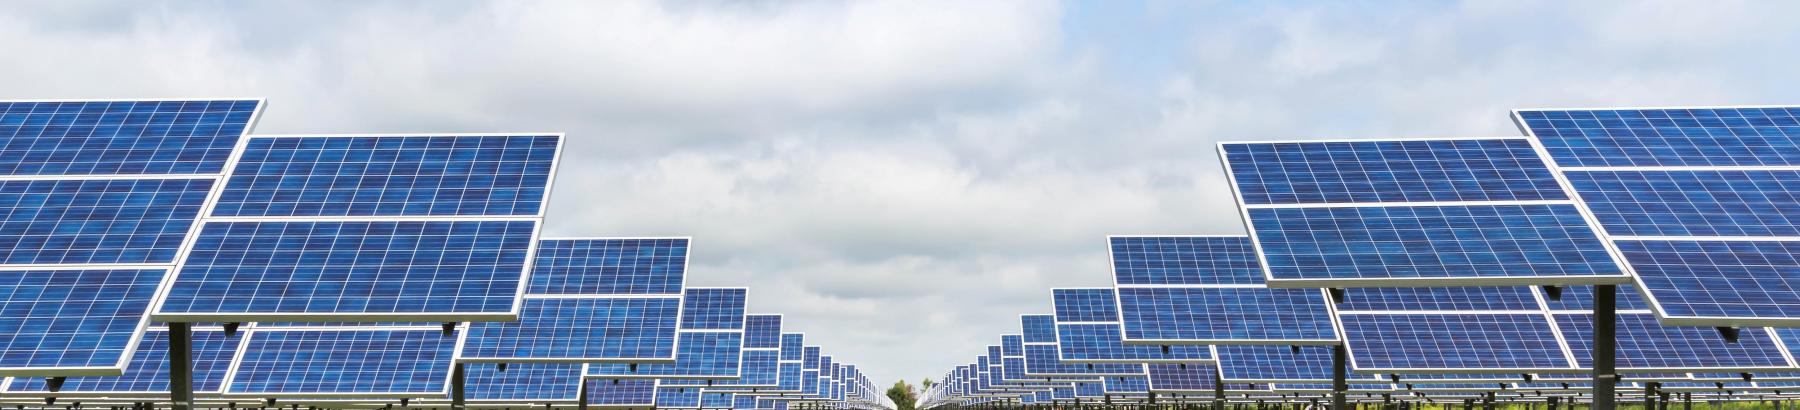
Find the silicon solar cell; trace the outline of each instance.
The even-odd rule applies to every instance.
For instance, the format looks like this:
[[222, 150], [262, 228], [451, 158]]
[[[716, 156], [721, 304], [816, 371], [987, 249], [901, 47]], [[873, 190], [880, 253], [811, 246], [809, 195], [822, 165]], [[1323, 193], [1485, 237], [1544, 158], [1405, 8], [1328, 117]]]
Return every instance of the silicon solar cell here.
[[678, 295], [682, 293], [690, 240], [685, 238], [600, 238], [596, 239], [548, 239], [540, 240], [527, 293], [532, 294], [610, 295]]
[[212, 179], [166, 178], [162, 179], [21, 180], [0, 181], [0, 264], [15, 265], [81, 264], [172, 264], [189, 230], [195, 223], [213, 186]]
[[803, 359], [803, 352], [804, 334], [794, 333], [783, 333], [780, 348], [780, 360], [785, 361], [799, 361]]
[[1488, 314], [1456, 313], [1370, 314], [1345, 314], [1339, 312], [1348, 342], [1351, 367], [1360, 371], [1406, 373], [1454, 371], [1459, 372], [1490, 372], [1525, 373], [1541, 370], [1569, 369], [1571, 365], [1565, 355], [1564, 348], [1542, 313]]
[[678, 334], [677, 349], [673, 363], [649, 363], [636, 365], [635, 372], [628, 363], [614, 363], [590, 364], [586, 375], [591, 378], [734, 378], [739, 377], [742, 357], [743, 334], [739, 332], [691, 332], [685, 331]]
[[164, 320], [231, 317], [281, 320], [320, 316], [366, 315], [377, 321], [388, 317], [418, 319], [462, 312], [511, 316], [516, 306], [517, 291], [538, 223], [530, 221], [291, 221], [287, 222], [217, 222], [204, 225], [193, 251], [183, 264], [169, 296], [156, 316]]
[[747, 315], [745, 321], [745, 349], [777, 349], [781, 347], [781, 333], [782, 315]]
[[[165, 396], [170, 392], [168, 370], [169, 332], [161, 329], [153, 329], [146, 332], [121, 376], [92, 376], [67, 378], [57, 396], [105, 395], [122, 393], [149, 396]], [[193, 388], [196, 392], [219, 392], [231, 362], [243, 338], [241, 333], [232, 336], [217, 330], [197, 330], [191, 332]], [[8, 396], [27, 396], [50, 395], [42, 378], [14, 377], [5, 391]]]
[[587, 402], [588, 406], [609, 407], [649, 407], [654, 405], [656, 390], [656, 379], [624, 379], [622, 380], [609, 380], [587, 383]]
[[1055, 317], [1052, 315], [1021, 315], [1021, 320], [1023, 331], [1023, 343], [1055, 343], [1057, 335], [1055, 327]]
[[1172, 364], [1148, 364], [1148, 390], [1152, 392], [1191, 393], [1212, 392], [1219, 382], [1216, 373], [1217, 369], [1212, 366]]
[[1393, 141], [1222, 143], [1220, 149], [1272, 287], [1390, 286], [1427, 280], [1442, 285], [1532, 285], [1620, 283], [1628, 278], [1548, 167], [1527, 138], [1496, 138]]
[[571, 298], [561, 297], [537, 298], [528, 296], [517, 322], [471, 322], [469, 341], [464, 346], [459, 360], [469, 362], [491, 361], [514, 362], [547, 361], [597, 362], [667, 362], [675, 359], [676, 329], [681, 300], [670, 297], [640, 298]]
[[[1290, 346], [1262, 345], [1219, 345], [1214, 347], [1219, 370], [1224, 380], [1234, 382], [1272, 383], [1283, 382], [1329, 382], [1333, 375], [1331, 368], [1331, 347], [1302, 346], [1297, 351]], [[1376, 380], [1379, 376], [1367, 374], [1346, 374], [1348, 380]]]
[[516, 363], [508, 366], [507, 370], [499, 371], [497, 366], [473, 365], [465, 366], [465, 394], [467, 400], [481, 402], [531, 403], [552, 402], [573, 402], [578, 400], [583, 365], [575, 363]]
[[747, 290], [742, 288], [690, 288], [685, 291], [681, 321], [681, 330], [726, 329], [744, 330]]
[[132, 341], [139, 338], [145, 312], [166, 272], [160, 269], [37, 269], [5, 272], [0, 278], [0, 329], [7, 329], [0, 333], [0, 375], [115, 375], [130, 359]]
[[693, 387], [659, 387], [656, 389], [655, 404], [656, 408], [699, 408], [700, 404], [701, 389]]
[[0, 175], [81, 175], [216, 174], [220, 172], [239, 139], [250, 127], [260, 107], [260, 100], [206, 100], [186, 101], [169, 100], [165, 101], [20, 101], [0, 102], [0, 142], [0, 157], [12, 159], [0, 166]]
[[[1790, 369], [1794, 367], [1764, 328], [1741, 328], [1737, 343], [1727, 343], [1712, 328], [1673, 326], [1661, 326], [1651, 315], [1622, 313], [1617, 316], [1617, 366], [1619, 370], [1654, 371], [1680, 371], [1710, 369], [1730, 371], [1745, 371], [1779, 369]], [[1591, 314], [1556, 314], [1556, 323], [1569, 343], [1581, 368], [1591, 368], [1593, 359], [1589, 356], [1594, 318]]]
[[447, 336], [439, 329], [334, 329], [328, 328], [278, 329], [258, 328], [250, 331], [247, 344], [227, 384], [226, 395], [265, 397], [433, 397], [446, 395], [456, 345], [463, 332]]
[[1145, 345], [1127, 345], [1122, 341], [1118, 324], [1058, 324], [1059, 335], [1058, 344], [1059, 357], [1066, 362], [1213, 362], [1209, 348], [1202, 345], [1181, 345], [1169, 346], [1166, 351], [1157, 346]]
[[558, 135], [419, 135], [411, 136], [260, 136], [250, 138], [214, 211], [214, 216], [277, 216], [298, 217], [339, 216], [525, 216], [540, 215], [562, 138]]

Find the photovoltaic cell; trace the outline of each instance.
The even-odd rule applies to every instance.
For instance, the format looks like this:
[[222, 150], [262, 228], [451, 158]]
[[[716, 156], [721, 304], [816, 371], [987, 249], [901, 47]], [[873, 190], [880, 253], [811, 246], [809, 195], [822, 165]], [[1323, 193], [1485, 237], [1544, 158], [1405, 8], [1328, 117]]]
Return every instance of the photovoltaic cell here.
[[1527, 139], [1492, 139], [1220, 144], [1244, 204], [1300, 204], [1562, 200], [1568, 198]]
[[782, 315], [747, 315], [745, 321], [745, 349], [777, 349], [781, 347], [781, 335]]
[[444, 136], [252, 137], [233, 171], [213, 216], [448, 216], [452, 215], [521, 216], [540, 215], [561, 140], [557, 135], [466, 135]]
[[130, 360], [128, 348], [132, 340], [138, 338], [144, 316], [166, 271], [159, 269], [60, 269], [52, 270], [0, 271], [0, 322], [0, 359], [0, 374], [31, 375], [56, 374], [79, 375], [99, 375], [118, 374], [118, 368]]
[[1021, 319], [1023, 331], [1023, 343], [1056, 343], [1055, 317], [1051, 315], [1022, 315]]
[[239, 140], [251, 124], [260, 103], [256, 100], [215, 100], [211, 101], [86, 101], [0, 102], [0, 158], [9, 158], [0, 167], [2, 175], [218, 174]]
[[1336, 336], [1324, 295], [1317, 289], [1271, 289], [1259, 288], [1119, 288], [1118, 293], [1124, 328], [1124, 340], [1243, 340], [1301, 340], [1336, 341]]
[[508, 366], [506, 371], [499, 371], [497, 366], [485, 365], [465, 365], [465, 392], [467, 400], [518, 403], [573, 402], [579, 399], [580, 381], [582, 373], [582, 363], [515, 363]]
[[1519, 278], [1621, 275], [1621, 270], [1574, 205], [1566, 204], [1286, 208], [1253, 208], [1248, 211], [1258, 243], [1274, 279], [1391, 279]]
[[1592, 110], [1518, 110], [1515, 117], [1521, 127], [1539, 139], [1556, 163], [1564, 167], [1630, 166], [1773, 166], [1800, 165], [1800, 125], [1796, 121], [1800, 108], [1786, 107], [1758, 108], [1691, 108]]
[[469, 325], [470, 335], [459, 360], [515, 362], [528, 361], [579, 361], [583, 362], [622, 361], [638, 362], [675, 359], [676, 331], [680, 300], [672, 297], [634, 298], [541, 298], [527, 297], [517, 322], [474, 322]]
[[[58, 395], [66, 396], [93, 393], [129, 393], [163, 397], [169, 393], [168, 356], [169, 333], [163, 329], [144, 332], [143, 338], [121, 376], [92, 376], [67, 378]], [[191, 333], [193, 389], [197, 392], [220, 392], [229, 366], [243, 338], [241, 333], [229, 336], [221, 331], [198, 330]], [[6, 391], [8, 395], [49, 395], [43, 378], [15, 377]]]
[[0, 264], [166, 264], [174, 262], [178, 249], [199, 215], [213, 184], [212, 179], [98, 179], [94, 180], [22, 180], [0, 181]]
[[1109, 238], [1115, 283], [1119, 286], [1140, 285], [1262, 285], [1264, 280], [1253, 245], [1245, 236], [1116, 236]]
[[207, 222], [196, 244], [183, 266], [158, 316], [163, 319], [202, 317], [264, 317], [293, 314], [316, 315], [414, 315], [450, 312], [512, 314], [537, 224], [533, 221], [311, 221]]
[[671, 363], [649, 363], [637, 365], [635, 371], [626, 363], [589, 364], [587, 377], [598, 378], [734, 378], [739, 376], [742, 357], [743, 334], [739, 332], [680, 332], [675, 361]]
[[263, 397], [294, 396], [312, 397], [342, 395], [361, 397], [433, 397], [446, 394], [456, 344], [461, 332], [446, 337], [440, 329], [394, 330], [384, 329], [333, 330], [329, 329], [281, 330], [257, 329], [250, 332], [248, 343], [225, 394]]
[[607, 295], [612, 294], [658, 294], [677, 295], [681, 293], [687, 263], [689, 240], [685, 238], [653, 238], [627, 239], [548, 239], [540, 240], [527, 293], [533, 294]]
[[[1621, 370], [1664, 371], [1684, 371], [1708, 369], [1747, 370], [1793, 367], [1764, 328], [1742, 328], [1737, 343], [1728, 343], [1712, 328], [1660, 325], [1650, 314], [1619, 314], [1616, 321], [1617, 351], [1617, 368]], [[1580, 367], [1592, 368], [1591, 347], [1594, 317], [1590, 314], [1556, 314], [1556, 323], [1570, 346]]]
[[1069, 322], [1115, 322], [1119, 321], [1117, 302], [1112, 288], [1084, 288], [1080, 289], [1053, 289], [1053, 299], [1056, 321], [1064, 323]]
[[1456, 369], [1467, 372], [1525, 372], [1532, 369], [1565, 369], [1571, 367], [1547, 320], [1541, 313], [1505, 314], [1422, 314], [1339, 314], [1347, 337], [1352, 368], [1360, 370], [1404, 372], [1408, 369]]
[[681, 324], [681, 329], [686, 330], [719, 329], [744, 329], [747, 290], [742, 288], [690, 288], [685, 291]]

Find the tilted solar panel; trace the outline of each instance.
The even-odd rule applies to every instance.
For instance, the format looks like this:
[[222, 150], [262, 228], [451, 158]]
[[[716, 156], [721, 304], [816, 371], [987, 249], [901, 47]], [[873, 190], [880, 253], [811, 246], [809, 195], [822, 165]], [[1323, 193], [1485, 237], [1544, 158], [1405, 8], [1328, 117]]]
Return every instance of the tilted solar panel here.
[[803, 352], [804, 334], [798, 333], [784, 333], [782, 336], [780, 350], [780, 360], [799, 362], [804, 358]]
[[[1291, 346], [1261, 345], [1219, 345], [1214, 348], [1222, 378], [1229, 382], [1262, 383], [1285, 383], [1330, 382], [1333, 376], [1332, 368], [1331, 347], [1302, 346], [1297, 349]], [[1346, 374], [1348, 380], [1379, 380], [1378, 374]]]
[[[68, 378], [55, 396], [64, 397], [131, 395], [141, 397], [165, 397], [170, 393], [168, 372], [169, 332], [165, 329], [152, 329], [144, 333], [143, 338], [121, 376], [89, 376]], [[226, 373], [242, 341], [243, 332], [231, 336], [218, 329], [202, 329], [191, 331], [193, 388], [197, 392], [217, 393], [221, 391]], [[52, 396], [42, 378], [14, 377], [5, 391], [8, 397]]]
[[244, 351], [226, 382], [225, 396], [276, 397], [394, 397], [399, 398], [447, 396], [453, 357], [464, 332], [457, 331], [447, 336], [438, 328], [274, 328], [258, 327], [249, 331]]
[[1023, 343], [1056, 343], [1055, 317], [1052, 315], [1021, 315], [1021, 320], [1023, 331]]
[[702, 408], [717, 409], [731, 408], [735, 399], [734, 395], [729, 393], [703, 393], [701, 404]]
[[1026, 375], [1030, 377], [1120, 375], [1143, 375], [1145, 370], [1142, 363], [1075, 363], [1062, 361], [1059, 357], [1057, 345], [1051, 344], [1027, 344], [1025, 348], [1026, 352]]
[[496, 365], [469, 365], [465, 367], [466, 400], [474, 402], [527, 403], [544, 403], [548, 402], [571, 403], [579, 400], [580, 384], [583, 364], [575, 363], [519, 363], [509, 365], [505, 371], [500, 371]]
[[144, 323], [144, 316], [167, 271], [160, 269], [36, 269], [4, 272], [0, 276], [0, 330], [0, 367], [0, 375], [98, 375], [117, 374], [129, 359]]
[[741, 373], [743, 334], [739, 332], [707, 332], [683, 331], [678, 334], [677, 349], [674, 362], [638, 364], [633, 370], [632, 365], [624, 363], [603, 363], [589, 364], [586, 377], [607, 379], [622, 378], [691, 378], [710, 379], [737, 378]]
[[655, 404], [656, 408], [699, 408], [701, 399], [701, 390], [697, 387], [685, 387], [677, 386], [675, 387], [663, 386], [656, 389]]
[[470, 337], [458, 360], [466, 362], [614, 362], [635, 363], [670, 362], [675, 360], [676, 331], [680, 300], [676, 298], [571, 298], [557, 297], [537, 298], [528, 296], [518, 322], [477, 322], [470, 325]]
[[1501, 373], [1525, 373], [1566, 370], [1572, 368], [1563, 345], [1541, 312], [1507, 314], [1441, 313], [1375, 314], [1339, 314], [1348, 342], [1351, 367], [1360, 371], [1388, 373], [1474, 372]]
[[777, 349], [781, 347], [781, 337], [782, 315], [776, 314], [759, 314], [757, 315], [747, 315], [745, 321], [745, 349]]
[[680, 324], [682, 330], [729, 329], [743, 330], [745, 321], [745, 305], [747, 297], [747, 288], [689, 288], [684, 293], [683, 309]]
[[1157, 393], [1186, 393], [1190, 394], [1211, 393], [1218, 384], [1217, 367], [1206, 365], [1172, 364], [1148, 364], [1148, 390]]
[[1146, 376], [1136, 376], [1134, 377], [1107, 377], [1103, 378], [1104, 391], [1109, 394], [1130, 393], [1150, 393], [1149, 381]]
[[1315, 287], [1618, 284], [1629, 279], [1587, 218], [1582, 214], [1528, 138], [1492, 138], [1389, 141], [1220, 143], [1220, 149], [1271, 287]]
[[1800, 203], [1789, 187], [1800, 187], [1796, 150], [1800, 129], [1794, 126], [1794, 107], [1696, 107], [1688, 108], [1576, 109], [1517, 109], [1512, 117], [1524, 132], [1540, 140], [1581, 199], [1623, 255], [1662, 324], [1718, 326], [1789, 326], [1800, 322], [1800, 311], [1790, 307], [1800, 300], [1800, 264], [1793, 263], [1788, 244], [1800, 239], [1800, 226], [1791, 215], [1800, 210]]
[[13, 180], [0, 181], [0, 265], [23, 265], [89, 264], [93, 265], [172, 264], [215, 184], [212, 178], [159, 178], [154, 179], [105, 179]]
[[548, 239], [540, 240], [527, 293], [549, 295], [681, 295], [685, 277], [690, 240], [686, 238], [586, 238], [580, 239]]
[[[1659, 325], [1651, 314], [1620, 313], [1616, 320], [1617, 368], [1623, 371], [1657, 372], [1662, 371], [1675, 372], [1701, 370], [1750, 372], [1789, 369], [1795, 368], [1765, 328], [1743, 328], [1735, 343], [1728, 343], [1712, 328]], [[1591, 349], [1594, 319], [1592, 314], [1560, 313], [1555, 315], [1557, 326], [1570, 345], [1580, 368], [1592, 368]]]
[[1129, 344], [1255, 344], [1277, 342], [1288, 344], [1336, 344], [1338, 339], [1324, 291], [1309, 289], [1271, 289], [1265, 287], [1253, 244], [1246, 236], [1109, 236], [1117, 297], [1124, 331], [1123, 341]]
[[239, 140], [250, 128], [260, 110], [261, 100], [168, 100], [94, 101], [0, 101], [0, 153], [0, 157], [13, 159], [0, 166], [0, 175], [96, 175], [219, 174]]
[[1061, 360], [1065, 362], [1085, 363], [1118, 362], [1124, 363], [1167, 362], [1210, 363], [1214, 361], [1209, 349], [1203, 345], [1172, 345], [1164, 349], [1158, 346], [1146, 345], [1128, 345], [1124, 343], [1117, 324], [1062, 324], [1058, 323], [1058, 349]]
[[214, 216], [229, 217], [282, 216], [286, 217], [349, 216], [540, 216], [562, 138], [557, 135], [424, 135], [420, 136], [250, 137], [244, 153], [238, 160], [218, 205], [213, 210]]
[[1061, 288], [1053, 290], [1053, 300], [1056, 323], [1080, 322], [1118, 322], [1119, 318], [1116, 299], [1113, 288]]
[[587, 383], [587, 403], [590, 407], [611, 408], [628, 408], [633, 407], [640, 408], [654, 406], [657, 388], [657, 381], [653, 379], [618, 379], [594, 381]]

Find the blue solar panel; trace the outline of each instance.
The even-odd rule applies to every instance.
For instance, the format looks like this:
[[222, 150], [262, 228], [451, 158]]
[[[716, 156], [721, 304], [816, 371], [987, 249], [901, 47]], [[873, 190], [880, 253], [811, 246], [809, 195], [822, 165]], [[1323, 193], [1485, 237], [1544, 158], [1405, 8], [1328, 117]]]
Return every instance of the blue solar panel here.
[[131, 341], [138, 338], [145, 314], [165, 274], [161, 269], [96, 269], [92, 270], [39, 270], [7, 271], [0, 275], [0, 329], [7, 329], [0, 333], [0, 374], [36, 375], [53, 374], [82, 375], [116, 375], [129, 358]]
[[1021, 315], [1021, 319], [1023, 331], [1023, 343], [1052, 343], [1056, 342], [1055, 318], [1051, 315]]
[[768, 387], [777, 387], [779, 380], [778, 352], [771, 350], [746, 350], [742, 352], [739, 377], [735, 379], [723, 380], [669, 379], [662, 380], [662, 386], [692, 386], [737, 387], [751, 386]]
[[803, 358], [802, 363], [804, 369], [813, 370], [821, 369], [821, 351], [820, 347], [812, 346], [807, 346], [803, 348]]
[[214, 216], [446, 216], [454, 215], [523, 216], [540, 215], [561, 141], [557, 135], [467, 135], [459, 136], [361, 136], [251, 137], [213, 211]]
[[[1566, 286], [1561, 291], [1561, 297], [1556, 299], [1549, 298], [1547, 294], [1543, 301], [1549, 310], [1557, 311], [1570, 310], [1591, 312], [1593, 308], [1593, 294], [1594, 288], [1590, 286]], [[1648, 309], [1649, 305], [1642, 299], [1634, 286], [1626, 285], [1620, 285], [1615, 287], [1615, 308], [1619, 310], [1635, 310]]]
[[1617, 244], [1640, 278], [1668, 315], [1688, 317], [1724, 317], [1758, 319], [1800, 319], [1800, 260], [1794, 256], [1800, 253], [1800, 242], [1776, 241], [1650, 241], [1620, 240]]
[[1521, 138], [1495, 139], [1220, 144], [1244, 204], [1286, 204], [1558, 200], [1568, 198], [1528, 140]]
[[1073, 322], [1118, 322], [1119, 317], [1113, 288], [1083, 288], [1081, 289], [1053, 289], [1053, 299], [1055, 314], [1055, 320], [1060, 323]]
[[1176, 364], [1148, 364], [1148, 390], [1155, 392], [1212, 392], [1219, 382], [1216, 373], [1217, 369], [1212, 366]]
[[[146, 333], [121, 376], [68, 377], [60, 391], [62, 395], [115, 392], [164, 395], [170, 391], [167, 359], [169, 332], [161, 330], [151, 330]], [[241, 334], [228, 336], [223, 331], [193, 331], [191, 340], [193, 389], [198, 392], [220, 392], [229, 366], [242, 340]], [[9, 395], [30, 394], [40, 392], [49, 393], [42, 378], [19, 377], [14, 379], [6, 391]]]
[[[1289, 346], [1261, 345], [1215, 345], [1219, 369], [1225, 380], [1243, 382], [1279, 382], [1330, 381], [1333, 377], [1331, 347], [1309, 346], [1300, 347], [1297, 351]], [[1364, 374], [1349, 374], [1349, 380], [1374, 380], [1375, 376]]]
[[505, 371], [500, 371], [496, 365], [465, 365], [465, 398], [471, 401], [493, 401], [517, 403], [556, 401], [571, 402], [578, 400], [579, 394], [582, 365], [575, 363], [519, 363], [510, 365]]
[[1059, 357], [1057, 346], [1053, 345], [1032, 344], [1025, 346], [1026, 354], [1026, 376], [1034, 377], [1061, 376], [1116, 375], [1144, 375], [1143, 365], [1135, 363], [1074, 363], [1062, 361]]
[[819, 372], [816, 370], [802, 370], [802, 388], [801, 393], [804, 395], [819, 395], [819, 385], [818, 378]]
[[570, 297], [537, 298], [527, 297], [517, 322], [473, 322], [469, 328], [470, 336], [462, 351], [461, 361], [579, 361], [584, 362], [607, 361], [627, 362], [666, 361], [675, 359], [676, 329], [681, 300], [670, 297], [634, 298], [604, 298]]
[[[1742, 328], [1737, 343], [1728, 343], [1712, 328], [1659, 325], [1651, 314], [1619, 314], [1616, 321], [1617, 367], [1622, 370], [1627, 369], [1649, 371], [1679, 371], [1709, 369], [1745, 370], [1760, 368], [1791, 368], [1785, 356], [1764, 328]], [[1556, 314], [1556, 322], [1581, 368], [1592, 368], [1591, 350], [1593, 316], [1589, 314]]]
[[656, 408], [699, 408], [701, 399], [701, 389], [694, 387], [673, 387], [663, 386], [656, 389], [655, 404]]
[[686, 330], [719, 329], [744, 329], [747, 290], [742, 288], [690, 288], [685, 291], [681, 324], [681, 329]]
[[734, 397], [732, 409], [752, 409], [756, 408], [757, 398], [754, 396], [739, 395]]
[[168, 298], [157, 313], [160, 319], [236, 317], [256, 318], [282, 314], [336, 315], [361, 315], [375, 321], [385, 317], [437, 313], [477, 313], [511, 316], [537, 225], [534, 221], [369, 221], [209, 222], [203, 227], [196, 245], [180, 270]]
[[804, 335], [796, 333], [783, 333], [780, 348], [780, 360], [785, 361], [798, 361], [803, 359], [803, 351]]
[[1677, 171], [1569, 171], [1564, 173], [1608, 234], [1616, 236], [1800, 236], [1800, 199], [1793, 193], [1800, 192], [1800, 170], [1716, 170], [1702, 171], [1681, 170]]
[[1735, 166], [1800, 165], [1800, 127], [1796, 127], [1796, 115], [1800, 113], [1800, 108], [1768, 107], [1764, 108], [1690, 108], [1599, 110], [1519, 110], [1515, 117], [1521, 127], [1540, 140], [1552, 158], [1562, 167], [1599, 166]]
[[1001, 354], [1004, 357], [1024, 357], [1023, 339], [1020, 335], [1002, 335]]
[[1128, 393], [1149, 393], [1149, 381], [1147, 377], [1139, 376], [1134, 377], [1109, 377], [1103, 378], [1104, 391], [1109, 394]]
[[621, 380], [604, 380], [587, 383], [587, 402], [590, 406], [611, 407], [629, 407], [633, 406], [644, 407], [653, 406], [656, 392], [656, 379], [623, 379]]
[[674, 363], [650, 363], [637, 365], [635, 371], [626, 363], [590, 364], [587, 373], [588, 377], [609, 378], [629, 377], [634, 378], [654, 377], [659, 378], [733, 378], [739, 376], [742, 354], [743, 334], [739, 332], [680, 332]]
[[1116, 236], [1109, 238], [1115, 283], [1120, 286], [1139, 285], [1260, 285], [1265, 281], [1252, 243], [1245, 236], [1164, 236], [1142, 237]]
[[1025, 360], [1022, 356], [1021, 350], [1021, 357], [1007, 357], [1001, 359], [1001, 366], [1002, 370], [1001, 377], [1001, 381], [1024, 381], [1028, 378], [1025, 371]]
[[778, 381], [776, 390], [786, 392], [798, 392], [801, 388], [802, 378], [802, 370], [799, 363], [784, 362], [779, 364], [778, 371]]
[[1348, 342], [1352, 367], [1361, 371], [1420, 369], [1448, 370], [1453, 369], [1475, 372], [1517, 372], [1521, 370], [1570, 368], [1561, 343], [1555, 338], [1547, 318], [1540, 313], [1521, 314], [1339, 314]]
[[1125, 340], [1250, 341], [1258, 340], [1309, 341], [1335, 342], [1337, 338], [1324, 294], [1315, 289], [1271, 289], [1259, 288], [1118, 288]]
[[1074, 387], [1075, 393], [1077, 397], [1101, 397], [1105, 395], [1104, 384], [1100, 382], [1084, 382], [1082, 383], [1075, 383]]
[[1076, 398], [1075, 389], [1072, 387], [1060, 387], [1051, 389], [1052, 399], [1055, 400], [1072, 400]]
[[1517, 279], [1532, 282], [1531, 278], [1617, 276], [1623, 273], [1574, 205], [1566, 204], [1288, 208], [1253, 208], [1248, 210], [1254, 232], [1273, 279], [1304, 280], [1346, 279], [1375, 280], [1455, 279]]
[[211, 179], [105, 179], [101, 180], [22, 180], [0, 181], [0, 264], [108, 264], [173, 263], [186, 235], [199, 215], [213, 184]]
[[225, 394], [265, 397], [347, 395], [362, 397], [396, 396], [407, 397], [437, 396], [445, 394], [458, 335], [445, 336], [440, 329], [397, 330], [374, 329], [335, 330], [310, 328], [302, 330], [257, 329], [251, 332], [247, 345]]
[[1539, 310], [1540, 306], [1530, 287], [1514, 286], [1510, 287], [1421, 287], [1399, 288], [1364, 288], [1346, 289], [1344, 300], [1336, 306], [1339, 311], [1410, 311]]
[[659, 294], [676, 295], [681, 293], [687, 261], [689, 240], [684, 238], [645, 238], [641, 239], [557, 239], [540, 241], [527, 292], [533, 294]]
[[703, 393], [702, 397], [701, 406], [705, 408], [714, 409], [732, 408], [734, 400], [734, 395], [729, 393]]
[[745, 349], [777, 349], [781, 347], [781, 337], [782, 315], [747, 315], [745, 321]]
[[1213, 360], [1209, 349], [1203, 345], [1180, 345], [1168, 346], [1167, 350], [1151, 345], [1127, 345], [1123, 343], [1118, 324], [1058, 324], [1059, 336], [1058, 343], [1061, 361], [1070, 362], [1107, 362], [1111, 361], [1134, 362], [1154, 362], [1167, 361], [1190, 362], [1208, 362]]
[[258, 100], [219, 100], [215, 101], [79, 101], [57, 102], [0, 102], [0, 158], [9, 158], [0, 167], [0, 174], [13, 175], [180, 174], [218, 174], [242, 135], [248, 129], [260, 104]]

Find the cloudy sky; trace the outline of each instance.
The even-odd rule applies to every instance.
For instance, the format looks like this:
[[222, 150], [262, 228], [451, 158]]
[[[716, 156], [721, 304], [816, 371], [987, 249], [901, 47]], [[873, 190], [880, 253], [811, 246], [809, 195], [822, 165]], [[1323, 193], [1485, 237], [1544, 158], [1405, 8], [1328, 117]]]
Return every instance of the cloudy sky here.
[[270, 100], [258, 133], [563, 131], [570, 137], [553, 197], [548, 232], [559, 236], [694, 236], [690, 285], [751, 286], [751, 311], [787, 314], [788, 326], [844, 361], [857, 363], [878, 382], [934, 377], [1018, 328], [1018, 313], [1049, 313], [1049, 288], [1109, 284], [1103, 237], [1108, 234], [1217, 234], [1242, 232], [1212, 145], [1223, 140], [1347, 137], [1517, 135], [1505, 114], [1512, 107], [1765, 104], [1799, 103], [1800, 3], [1525, 1], [1367, 3], [1209, 2], [681, 2], [483, 3], [434, 1], [359, 3], [10, 3], [0, 10], [0, 98], [251, 96]]

